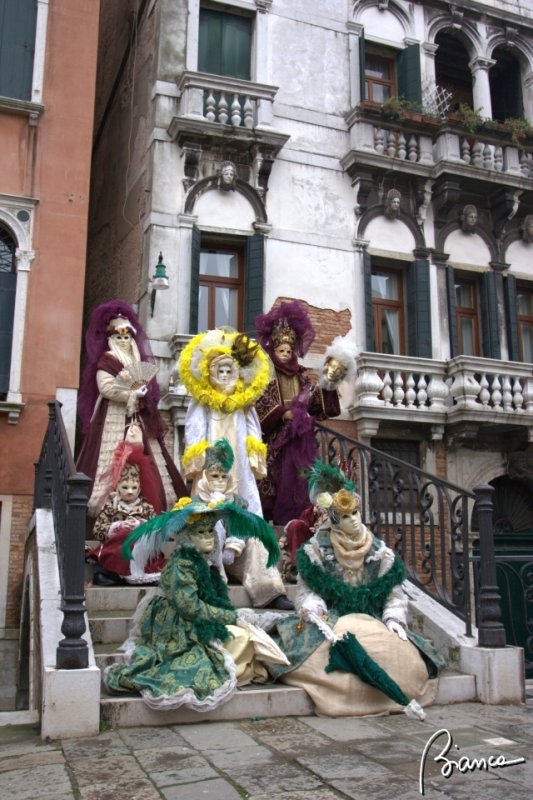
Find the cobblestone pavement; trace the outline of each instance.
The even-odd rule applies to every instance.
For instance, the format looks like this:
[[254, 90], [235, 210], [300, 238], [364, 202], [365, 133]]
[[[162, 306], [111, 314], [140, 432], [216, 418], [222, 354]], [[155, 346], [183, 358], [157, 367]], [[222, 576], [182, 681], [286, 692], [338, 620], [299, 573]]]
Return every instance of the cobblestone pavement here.
[[[424, 722], [411, 721], [403, 715], [360, 718], [299, 717], [107, 730], [96, 737], [42, 742], [36, 728], [13, 725], [0, 728], [0, 797], [9, 800], [234, 800], [333, 800], [340, 797], [367, 800], [412, 800], [421, 797], [420, 771], [427, 746], [422, 790], [429, 800], [531, 800], [533, 781], [533, 697], [524, 706], [489, 706], [473, 703], [431, 707]], [[490, 757], [492, 766], [484, 768]]]

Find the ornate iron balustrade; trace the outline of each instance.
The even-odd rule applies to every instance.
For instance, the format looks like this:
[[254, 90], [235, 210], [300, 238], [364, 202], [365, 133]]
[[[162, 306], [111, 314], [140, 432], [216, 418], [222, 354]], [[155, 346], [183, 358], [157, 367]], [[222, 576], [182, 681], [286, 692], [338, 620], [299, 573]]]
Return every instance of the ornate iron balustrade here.
[[64, 617], [61, 630], [65, 638], [58, 643], [56, 665], [58, 669], [79, 669], [88, 667], [88, 644], [82, 636], [86, 629], [85, 617], [84, 558], [88, 490], [90, 479], [76, 470], [61, 413], [61, 403], [54, 401], [49, 403], [49, 421], [40, 456], [35, 466], [35, 508], [51, 509], [53, 517], [61, 589], [61, 607]]
[[471, 604], [471, 557], [469, 545], [469, 519], [476, 503], [480, 543], [480, 584], [478, 588], [478, 606], [477, 625], [480, 646], [500, 647], [505, 645], [505, 631], [500, 619], [500, 598], [496, 580], [492, 523], [492, 487], [480, 484], [472, 493], [334, 430], [319, 423], [316, 428], [320, 459], [341, 467], [356, 480], [362, 502], [363, 518], [373, 532], [395, 551], [405, 564], [409, 579], [416, 585], [464, 621], [467, 635], [472, 635], [473, 611]]

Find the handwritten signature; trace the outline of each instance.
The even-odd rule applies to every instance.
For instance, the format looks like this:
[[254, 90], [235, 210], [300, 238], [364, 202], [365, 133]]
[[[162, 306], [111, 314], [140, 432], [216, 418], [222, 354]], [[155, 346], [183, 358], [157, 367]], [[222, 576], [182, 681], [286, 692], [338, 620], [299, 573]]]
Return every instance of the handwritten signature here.
[[419, 793], [424, 796], [424, 775], [426, 763], [430, 749], [435, 742], [443, 735], [447, 737], [443, 749], [432, 759], [436, 763], [442, 763], [441, 774], [446, 780], [453, 775], [454, 770], [464, 774], [477, 769], [487, 771], [491, 769], [502, 768], [524, 763], [526, 759], [522, 757], [507, 761], [503, 754], [479, 758], [470, 758], [466, 755], [454, 760], [446, 757], [453, 745], [459, 751], [459, 746], [454, 744], [452, 735], [445, 727], [435, 732], [428, 740], [425, 746], [421, 757], [419, 773]]

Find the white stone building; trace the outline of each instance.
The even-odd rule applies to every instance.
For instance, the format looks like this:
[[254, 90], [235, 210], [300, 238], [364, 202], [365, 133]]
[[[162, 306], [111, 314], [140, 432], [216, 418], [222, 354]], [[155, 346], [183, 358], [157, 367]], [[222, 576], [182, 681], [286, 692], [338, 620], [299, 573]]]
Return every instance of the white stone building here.
[[[164, 390], [183, 341], [198, 330], [225, 323], [251, 331], [254, 317], [281, 297], [305, 300], [319, 333], [307, 364], [318, 368], [324, 348], [338, 334], [349, 334], [357, 345], [357, 379], [343, 390], [342, 430], [469, 489], [481, 482], [493, 482], [501, 527], [509, 532], [533, 529], [533, 509], [529, 500], [533, 477], [533, 140], [525, 120], [533, 120], [533, 0], [414, 0], [132, 0], [122, 3], [103, 3], [86, 307], [116, 296], [136, 304], [161, 361]], [[186, 399], [176, 386], [163, 400], [177, 431], [183, 416]], [[161, 252], [167, 270], [169, 290], [153, 292], [150, 280]], [[235, 181], [220, 184], [221, 167], [226, 160], [234, 165]]]

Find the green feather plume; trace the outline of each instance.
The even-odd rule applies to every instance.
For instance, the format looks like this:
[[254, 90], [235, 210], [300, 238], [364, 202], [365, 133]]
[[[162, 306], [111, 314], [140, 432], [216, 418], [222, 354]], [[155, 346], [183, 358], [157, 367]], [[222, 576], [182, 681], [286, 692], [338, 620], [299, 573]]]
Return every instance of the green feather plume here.
[[234, 460], [234, 453], [229, 441], [225, 438], [221, 438], [207, 448], [205, 458], [205, 468], [214, 464], [218, 464], [226, 472], [230, 472], [233, 466]]
[[350, 491], [354, 491], [355, 487], [353, 482], [347, 478], [345, 474], [337, 468], [322, 461], [318, 458], [314, 463], [309, 476], [308, 483], [309, 496], [314, 497], [323, 492], [327, 492], [334, 494], [342, 489]]
[[268, 552], [267, 567], [274, 566], [280, 557], [279, 545], [271, 527], [264, 519], [231, 502], [224, 502], [211, 507], [200, 501], [193, 501], [178, 510], [164, 513], [144, 523], [134, 530], [124, 541], [121, 551], [124, 558], [133, 559], [142, 568], [159, 553], [172, 536], [180, 533], [189, 525], [192, 517], [208, 514], [213, 515], [216, 521], [222, 519], [228, 535], [244, 539], [253, 538], [259, 539]]

